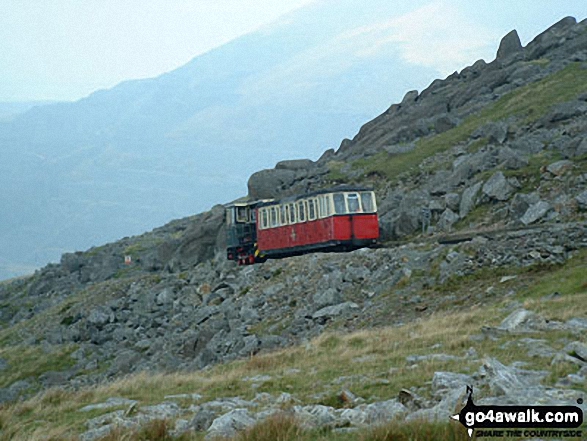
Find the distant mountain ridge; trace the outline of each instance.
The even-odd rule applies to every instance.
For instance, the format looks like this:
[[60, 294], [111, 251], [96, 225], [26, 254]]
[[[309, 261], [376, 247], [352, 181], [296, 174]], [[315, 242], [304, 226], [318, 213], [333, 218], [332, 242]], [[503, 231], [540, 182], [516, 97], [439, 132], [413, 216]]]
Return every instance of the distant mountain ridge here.
[[[201, 211], [244, 194], [246, 178], [257, 169], [274, 165], [278, 160], [293, 157], [317, 157], [325, 148], [337, 146], [341, 139], [356, 132], [360, 124], [385, 108], [394, 95], [401, 95], [409, 84], [424, 84], [436, 75], [434, 71], [402, 63], [393, 44], [372, 55], [357, 54], [370, 41], [347, 35], [349, 30], [368, 24], [386, 14], [400, 14], [402, 10], [383, 4], [373, 10], [344, 14], [339, 11], [357, 7], [357, 1], [339, 2], [337, 20], [321, 20], [333, 12], [330, 2], [322, 2], [293, 14], [287, 20], [243, 37], [198, 57], [179, 69], [152, 79], [125, 82], [109, 90], [102, 90], [74, 103], [58, 103], [34, 108], [8, 122], [0, 122], [0, 142], [3, 159], [0, 164], [0, 185], [6, 190], [0, 194], [0, 265], [40, 265], [59, 258], [62, 252], [81, 249], [148, 230], [167, 221]], [[19, 274], [0, 267], [0, 279]]]

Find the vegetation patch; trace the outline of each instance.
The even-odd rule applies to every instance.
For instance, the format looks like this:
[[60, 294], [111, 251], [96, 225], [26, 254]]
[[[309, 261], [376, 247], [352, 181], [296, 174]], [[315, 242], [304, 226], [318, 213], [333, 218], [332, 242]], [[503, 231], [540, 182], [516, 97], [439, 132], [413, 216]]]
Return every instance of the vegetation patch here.
[[26, 346], [13, 346], [0, 348], [0, 358], [4, 359], [7, 363], [7, 368], [3, 370], [0, 379], [0, 388], [7, 387], [17, 381], [29, 379], [35, 379], [44, 372], [53, 371], [57, 372], [67, 370], [73, 366], [75, 362], [70, 356], [72, 352], [76, 349], [75, 345], [52, 346], [48, 350], [38, 346]]

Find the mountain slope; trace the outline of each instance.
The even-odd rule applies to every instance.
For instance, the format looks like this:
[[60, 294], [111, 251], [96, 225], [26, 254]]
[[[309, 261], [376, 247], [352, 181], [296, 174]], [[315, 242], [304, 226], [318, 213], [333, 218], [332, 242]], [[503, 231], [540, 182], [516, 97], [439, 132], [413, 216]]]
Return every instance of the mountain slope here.
[[[479, 62], [444, 80], [437, 80], [421, 93], [409, 92], [403, 101], [364, 125], [358, 134], [301, 171], [290, 173], [299, 164], [287, 161], [252, 175], [248, 183], [251, 197], [282, 196], [346, 182], [373, 185], [377, 191], [383, 247], [336, 254], [310, 254], [241, 268], [225, 260], [223, 250], [223, 207], [170, 223], [151, 232], [81, 252], [64, 254], [59, 264], [48, 265], [33, 276], [0, 285], [0, 400], [9, 402], [51, 387], [84, 389], [80, 392], [50, 392], [0, 411], [8, 438], [40, 439], [35, 422], [46, 419], [60, 437], [83, 433], [84, 439], [127, 435], [117, 428], [136, 429], [164, 417], [175, 423], [171, 432], [194, 440], [220, 433], [221, 424], [238, 414], [252, 425], [276, 410], [284, 408], [332, 440], [340, 435], [332, 427], [362, 428], [369, 422], [425, 420], [444, 421], [462, 404], [464, 384], [473, 384], [486, 404], [581, 404], [587, 382], [586, 349], [583, 337], [587, 324], [584, 273], [587, 252], [587, 23], [566, 17], [522, 48], [516, 32], [504, 36], [494, 62]], [[422, 209], [430, 211], [430, 225], [422, 225]], [[168, 376], [152, 376], [153, 371], [174, 371]], [[92, 403], [91, 414], [76, 411]], [[128, 374], [139, 375], [101, 386]]]

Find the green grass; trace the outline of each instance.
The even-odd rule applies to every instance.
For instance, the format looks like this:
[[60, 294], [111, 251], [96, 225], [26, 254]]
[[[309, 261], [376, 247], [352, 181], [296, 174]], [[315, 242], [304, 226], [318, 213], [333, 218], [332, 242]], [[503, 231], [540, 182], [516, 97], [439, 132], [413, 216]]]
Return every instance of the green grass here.
[[444, 151], [467, 140], [475, 130], [490, 122], [501, 121], [513, 116], [521, 118], [525, 124], [530, 124], [545, 115], [549, 109], [556, 104], [572, 100], [587, 89], [587, 69], [583, 69], [580, 63], [572, 63], [564, 69], [541, 80], [524, 86], [505, 95], [493, 104], [488, 106], [481, 111], [468, 117], [457, 127], [440, 134], [421, 139], [417, 142], [416, 149], [410, 152], [398, 155], [391, 155], [384, 151], [378, 153], [371, 157], [358, 160], [352, 165], [362, 170], [365, 176], [376, 174], [384, 177], [393, 182], [397, 181], [399, 175], [416, 167], [425, 159], [436, 154]]
[[15, 382], [21, 380], [35, 379], [41, 374], [48, 371], [61, 371], [66, 370], [74, 365], [75, 361], [70, 357], [71, 353], [76, 349], [76, 345], [65, 345], [61, 346], [53, 346], [48, 350], [44, 350], [39, 346], [13, 346], [0, 348], [0, 357], [7, 361], [8, 365], [7, 369], [2, 371], [0, 378], [0, 387], [6, 387]]
[[342, 161], [330, 161], [327, 165], [329, 170], [325, 177], [326, 181], [333, 183], [348, 183], [350, 180], [348, 176], [341, 170], [346, 163]]

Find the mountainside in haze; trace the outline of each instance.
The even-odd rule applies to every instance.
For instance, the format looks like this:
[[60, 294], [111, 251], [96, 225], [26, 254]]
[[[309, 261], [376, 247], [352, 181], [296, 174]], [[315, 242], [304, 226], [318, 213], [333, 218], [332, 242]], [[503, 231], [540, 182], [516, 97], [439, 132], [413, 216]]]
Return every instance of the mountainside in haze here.
[[76, 250], [145, 231], [170, 220], [202, 211], [219, 202], [233, 199], [244, 194], [246, 178], [257, 169], [274, 165], [278, 160], [293, 157], [317, 157], [324, 148], [334, 146], [357, 129], [359, 124], [382, 110], [394, 96], [398, 97], [412, 84], [423, 84], [433, 78], [433, 70], [401, 62], [396, 44], [377, 45], [381, 35], [360, 30], [382, 18], [400, 15], [403, 10], [385, 4], [364, 11], [356, 0], [341, 2], [322, 2], [288, 16], [280, 22], [197, 57], [183, 67], [154, 79], [125, 82], [109, 90], [99, 91], [74, 103], [60, 103], [37, 107], [8, 121], [0, 121], [0, 186], [0, 279], [20, 273], [18, 266], [34, 267], [59, 258], [61, 252]]
[[[474, 386], [476, 403], [496, 405], [576, 405], [586, 412], [587, 374], [587, 287], [584, 274], [587, 253], [587, 20], [562, 19], [523, 47], [515, 30], [503, 38], [493, 62], [478, 61], [443, 80], [434, 80], [423, 92], [412, 91], [335, 150], [326, 151], [318, 161], [284, 161], [253, 174], [248, 181], [249, 197], [278, 197], [347, 183], [373, 186], [377, 194], [382, 247], [345, 253], [315, 253], [241, 267], [224, 259], [224, 207], [172, 222], [150, 232], [80, 252], [63, 254], [60, 263], [48, 265], [31, 276], [0, 284], [0, 403], [40, 394], [0, 409], [0, 436], [17, 440], [44, 439], [49, 429], [56, 439], [137, 439], [155, 433], [195, 440], [234, 435], [258, 424], [270, 434], [258, 439], [277, 439], [265, 425], [274, 425], [293, 439], [378, 439], [407, 429], [405, 439], [468, 440], [463, 427], [448, 426], [448, 417], [462, 408], [466, 399], [465, 386]], [[370, 426], [382, 424], [384, 435], [368, 435]], [[430, 225], [423, 225], [423, 209], [430, 213]]]

